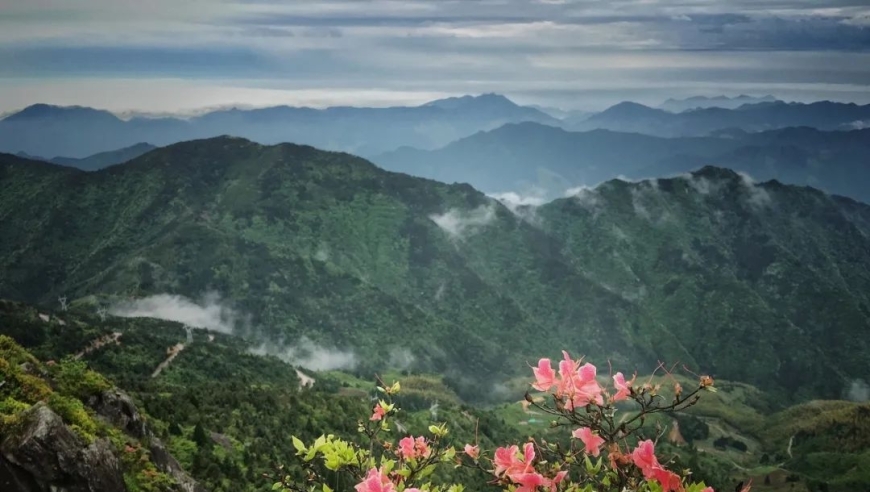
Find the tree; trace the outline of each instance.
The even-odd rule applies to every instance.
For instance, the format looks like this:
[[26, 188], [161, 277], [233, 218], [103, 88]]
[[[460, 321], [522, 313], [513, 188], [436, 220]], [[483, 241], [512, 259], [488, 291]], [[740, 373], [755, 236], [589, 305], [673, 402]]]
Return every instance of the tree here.
[[201, 424], [197, 423], [195, 427], [193, 434], [192, 439], [200, 448], [204, 448], [208, 447], [211, 443], [210, 437]]

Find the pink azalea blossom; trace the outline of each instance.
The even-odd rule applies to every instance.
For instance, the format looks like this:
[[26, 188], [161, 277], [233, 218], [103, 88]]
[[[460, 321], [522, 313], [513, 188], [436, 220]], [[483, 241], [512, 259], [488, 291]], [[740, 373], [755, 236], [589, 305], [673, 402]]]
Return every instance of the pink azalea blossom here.
[[605, 440], [596, 434], [588, 427], [581, 427], [572, 432], [572, 436], [581, 440], [584, 444], [586, 453], [595, 457], [599, 456], [601, 446], [604, 444]]
[[523, 458], [518, 458], [519, 448], [515, 445], [508, 448], [498, 448], [495, 453], [493, 461], [496, 467], [493, 473], [497, 476], [508, 476], [511, 480], [516, 481], [513, 477], [534, 472], [533, 463], [535, 456], [534, 443], [525, 443], [523, 451]]
[[682, 483], [680, 478], [677, 474], [660, 467], [653, 468], [653, 474], [652, 479], [658, 481], [662, 488], [663, 492], [679, 492], [683, 491]]
[[631, 455], [632, 460], [636, 466], [642, 470], [646, 478], [650, 478], [651, 472], [653, 468], [662, 468], [655, 455], [654, 443], [650, 440], [640, 441]]
[[431, 455], [431, 451], [425, 438], [421, 436], [416, 438], [415, 443], [415, 456], [423, 458], [427, 458]]
[[372, 421], [381, 421], [386, 414], [385, 408], [379, 403], [373, 408], [373, 413], [370, 419]]
[[646, 440], [639, 443], [637, 447], [632, 453], [632, 459], [635, 465], [640, 468], [644, 476], [648, 480], [654, 480], [659, 482], [664, 492], [670, 492], [674, 491], [681, 492], [683, 488], [680, 477], [676, 474], [665, 469], [659, 462], [654, 453], [654, 443], [650, 440]]
[[551, 492], [556, 490], [558, 486], [564, 479], [567, 475], [569, 471], [559, 471], [551, 481], [550, 488]]
[[510, 479], [516, 484], [520, 485], [515, 492], [535, 492], [540, 487], [549, 487], [552, 483], [537, 472], [530, 472], [528, 473], [518, 473], [510, 475]]
[[518, 446], [514, 445], [508, 448], [502, 447], [497, 448], [494, 454], [493, 462], [495, 466], [494, 474], [497, 476], [503, 475], [507, 470], [511, 468], [516, 460], [516, 456], [519, 451]]
[[532, 370], [537, 381], [531, 385], [539, 391], [547, 391], [556, 384], [556, 375], [551, 365], [550, 359], [544, 358], [540, 359], [537, 367]]
[[707, 486], [709, 487], [707, 487], [700, 492], [715, 492], [715, 490], [711, 487]]
[[464, 451], [466, 455], [475, 460], [477, 460], [479, 456], [480, 452], [479, 446], [475, 445], [467, 444], [464, 447]]
[[[579, 361], [573, 361], [567, 352], [563, 350], [563, 359], [559, 364], [559, 377], [555, 381], [557, 397], [566, 399], [566, 408], [570, 410], [592, 404], [604, 405], [603, 391], [596, 379], [596, 369], [594, 365], [587, 363], [581, 366]], [[546, 371], [548, 364], [536, 370], [536, 377], [541, 376], [535, 384], [542, 387], [548, 383], [548, 375]]]
[[372, 468], [368, 472], [364, 480], [355, 486], [355, 490], [358, 492], [395, 492], [395, 486], [381, 469]]
[[415, 438], [411, 436], [407, 436], [399, 441], [397, 455], [406, 460], [430, 457], [431, 452], [425, 438], [423, 436]]
[[415, 457], [415, 442], [413, 437], [407, 436], [399, 441], [398, 446], [397, 455], [404, 459], [411, 459]]
[[614, 387], [617, 391], [611, 398], [611, 402], [616, 402], [626, 400], [630, 395], [631, 382], [626, 383], [624, 376], [621, 372], [617, 372], [613, 377]]

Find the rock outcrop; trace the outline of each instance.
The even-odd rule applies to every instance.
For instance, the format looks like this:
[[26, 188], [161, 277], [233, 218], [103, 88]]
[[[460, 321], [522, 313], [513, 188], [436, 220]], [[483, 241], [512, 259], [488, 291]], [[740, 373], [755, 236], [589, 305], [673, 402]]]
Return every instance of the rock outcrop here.
[[5, 492], [122, 492], [127, 490], [121, 468], [110, 442], [104, 439], [98, 439], [89, 444], [65, 425], [60, 417], [46, 405], [39, 403], [21, 415], [21, 426], [12, 434], [6, 437], [0, 445], [0, 488]]
[[111, 389], [91, 398], [86, 402], [97, 414], [104, 421], [146, 444], [150, 453], [151, 461], [162, 472], [172, 477], [178, 485], [178, 490], [185, 492], [207, 492], [204, 488], [189, 475], [183, 469], [176, 459], [171, 455], [162, 442], [152, 431], [130, 397], [125, 393], [117, 389]]
[[[105, 439], [97, 439], [89, 444], [65, 424], [60, 416], [43, 403], [38, 403], [21, 415], [21, 424], [0, 442], [0, 492], [127, 492], [122, 469], [111, 442]], [[130, 397], [118, 389], [112, 389], [90, 398], [86, 402], [102, 420], [142, 443], [148, 449], [151, 462], [162, 472], [173, 478], [176, 483], [175, 490], [179, 492], [208, 492], [185, 471], [152, 431]]]

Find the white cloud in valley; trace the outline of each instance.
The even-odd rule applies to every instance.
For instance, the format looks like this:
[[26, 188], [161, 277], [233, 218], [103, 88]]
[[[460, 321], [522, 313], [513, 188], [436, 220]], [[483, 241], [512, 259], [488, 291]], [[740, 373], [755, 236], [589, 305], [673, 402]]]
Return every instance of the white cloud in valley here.
[[180, 295], [158, 294], [139, 299], [115, 302], [108, 311], [115, 316], [132, 318], [139, 317], [145, 317], [177, 322], [193, 327], [205, 329], [222, 333], [231, 334], [237, 330], [248, 326], [249, 320], [221, 299], [219, 294], [212, 292], [203, 296], [198, 302]]
[[262, 356], [273, 356], [289, 364], [315, 371], [322, 371], [342, 369], [353, 369], [357, 363], [357, 357], [353, 351], [326, 347], [318, 344], [307, 337], [303, 336], [294, 342], [281, 342], [277, 343], [265, 342], [252, 349], [251, 353]]
[[464, 210], [453, 208], [442, 214], [433, 214], [428, 217], [454, 240], [462, 240], [475, 233], [485, 226], [493, 222], [496, 217], [496, 210], [493, 204], [482, 205], [472, 210]]
[[516, 216], [532, 224], [539, 224], [539, 217], [536, 209], [547, 202], [545, 191], [536, 189], [527, 193], [509, 192], [495, 193], [489, 194], [490, 197], [496, 199], [512, 212]]

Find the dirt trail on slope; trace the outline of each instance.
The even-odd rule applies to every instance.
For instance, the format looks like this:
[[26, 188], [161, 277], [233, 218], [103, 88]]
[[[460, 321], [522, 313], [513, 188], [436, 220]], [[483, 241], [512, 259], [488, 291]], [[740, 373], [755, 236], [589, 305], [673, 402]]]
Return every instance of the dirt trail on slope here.
[[94, 340], [82, 350], [74, 355], [74, 359], [80, 359], [86, 355], [109, 344], [119, 344], [119, 340], [122, 335], [120, 332], [114, 332]]
[[310, 387], [314, 385], [315, 379], [307, 375], [300, 371], [301, 370], [296, 369], [296, 373], [300, 381], [300, 387]]
[[168, 356], [155, 370], [152, 374], [150, 378], [155, 378], [165, 369], [169, 366], [172, 362], [185, 348], [185, 343], [179, 343], [167, 349]]

